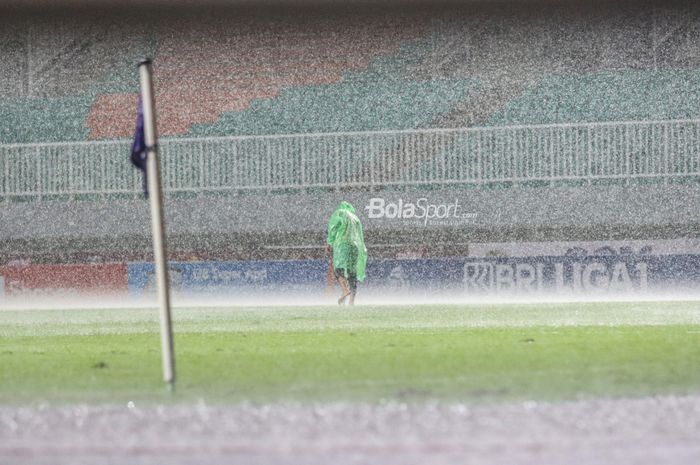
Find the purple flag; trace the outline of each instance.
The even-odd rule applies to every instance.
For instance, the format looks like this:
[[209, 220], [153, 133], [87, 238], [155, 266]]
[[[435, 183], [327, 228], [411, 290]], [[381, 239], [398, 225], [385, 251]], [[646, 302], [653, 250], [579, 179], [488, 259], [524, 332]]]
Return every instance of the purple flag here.
[[144, 177], [144, 193], [146, 198], [148, 198], [147, 175], [147, 165], [148, 151], [145, 142], [143, 107], [141, 97], [139, 97], [135, 132], [134, 137], [131, 154], [131, 162], [139, 169], [143, 171]]

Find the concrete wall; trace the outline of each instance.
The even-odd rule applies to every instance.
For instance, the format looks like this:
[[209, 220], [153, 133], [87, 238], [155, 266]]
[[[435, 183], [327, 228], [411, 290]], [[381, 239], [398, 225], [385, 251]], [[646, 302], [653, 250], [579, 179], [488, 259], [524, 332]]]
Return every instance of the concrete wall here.
[[[419, 233], [431, 230], [456, 229], [467, 231], [475, 229], [593, 227], [601, 225], [631, 228], [700, 223], [700, 186], [673, 185], [634, 186], [606, 186], [532, 188], [516, 187], [505, 189], [459, 189], [387, 191], [377, 192], [270, 194], [263, 193], [217, 198], [203, 196], [189, 199], [169, 199], [166, 204], [168, 231], [173, 235], [296, 233], [325, 230], [327, 219], [339, 201], [348, 200], [354, 205], [367, 231], [402, 231]], [[66, 202], [8, 203], [0, 206], [0, 238], [7, 240], [20, 239], [121, 237], [130, 235], [147, 236], [151, 233], [148, 204], [145, 200], [100, 202], [96, 201]], [[427, 220], [422, 216], [424, 207], [433, 214], [442, 215]], [[398, 217], [399, 200], [403, 217]]]

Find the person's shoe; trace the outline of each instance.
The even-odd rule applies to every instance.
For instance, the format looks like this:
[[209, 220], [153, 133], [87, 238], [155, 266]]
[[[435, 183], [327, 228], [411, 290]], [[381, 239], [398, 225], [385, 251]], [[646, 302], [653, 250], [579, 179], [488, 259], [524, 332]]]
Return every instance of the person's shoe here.
[[343, 305], [345, 301], [345, 299], [351, 294], [347, 293], [349, 294], [345, 294], [338, 299], [338, 305]]

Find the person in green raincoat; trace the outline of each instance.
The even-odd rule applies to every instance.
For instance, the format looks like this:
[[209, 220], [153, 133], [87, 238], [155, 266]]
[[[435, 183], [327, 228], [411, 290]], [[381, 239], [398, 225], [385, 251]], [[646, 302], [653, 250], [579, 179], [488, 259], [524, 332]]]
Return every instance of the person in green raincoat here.
[[338, 206], [330, 218], [328, 224], [327, 250], [332, 253], [332, 263], [336, 277], [342, 289], [342, 296], [337, 302], [342, 305], [349, 296], [348, 303], [353, 306], [357, 290], [357, 281], [365, 280], [365, 271], [367, 259], [367, 251], [364, 241], [363, 227], [353, 207], [350, 203], [343, 201]]

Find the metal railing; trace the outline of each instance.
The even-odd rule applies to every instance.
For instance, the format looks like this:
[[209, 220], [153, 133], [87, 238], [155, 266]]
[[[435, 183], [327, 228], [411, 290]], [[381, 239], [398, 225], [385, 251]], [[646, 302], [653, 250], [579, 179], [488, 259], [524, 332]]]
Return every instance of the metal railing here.
[[[326, 188], [358, 186], [473, 184], [574, 180], [619, 179], [625, 181], [646, 177], [664, 182], [677, 177], [700, 177], [700, 120], [541, 125], [456, 129], [436, 129], [351, 133], [308, 134], [161, 140], [162, 170], [166, 193], [188, 192]], [[140, 174], [129, 162], [130, 141], [0, 145], [0, 198], [26, 197], [40, 199], [47, 197], [88, 195], [107, 196], [114, 194], [140, 195], [142, 182]]]

